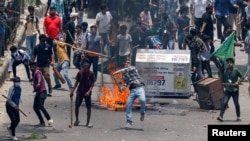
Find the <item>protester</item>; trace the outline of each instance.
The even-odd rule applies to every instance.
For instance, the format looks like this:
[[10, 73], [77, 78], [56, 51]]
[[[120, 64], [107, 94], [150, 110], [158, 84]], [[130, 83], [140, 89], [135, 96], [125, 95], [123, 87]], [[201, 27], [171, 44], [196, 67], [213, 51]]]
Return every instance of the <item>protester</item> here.
[[[56, 49], [58, 56], [58, 64], [55, 65], [57, 66], [55, 66], [60, 73], [61, 69], [63, 71], [63, 75], [65, 79], [70, 90], [73, 88], [71, 80], [68, 73], [69, 65], [69, 61], [70, 61], [65, 48], [67, 46], [66, 43], [54, 40], [54, 44], [56, 44]], [[54, 73], [55, 86], [52, 88], [56, 89], [61, 88], [61, 86], [58, 76]]]
[[[247, 53], [248, 57], [247, 68], [248, 72], [250, 71], [250, 23], [246, 23], [244, 28], [248, 31], [247, 32], [246, 36], [244, 40], [244, 51]], [[250, 74], [249, 72], [248, 74], [248, 78], [247, 79], [249, 83], [250, 81]], [[250, 84], [248, 89], [249, 91], [250, 93]]]
[[215, 28], [213, 24], [214, 24], [212, 16], [213, 14], [213, 7], [209, 5], [209, 6], [206, 7], [206, 11], [202, 16], [202, 25], [200, 30], [201, 34], [205, 34], [209, 36], [212, 41], [210, 47], [211, 45], [211, 53], [213, 53], [215, 49], [214, 44], [213, 46], [214, 36], [214, 32]]
[[222, 121], [223, 121], [223, 116], [227, 107], [229, 101], [232, 96], [235, 107], [236, 113], [237, 116], [236, 121], [241, 121], [240, 116], [240, 112], [239, 95], [239, 84], [244, 78], [239, 69], [234, 66], [234, 59], [232, 58], [227, 58], [226, 60], [227, 64], [227, 68], [226, 69], [222, 75], [221, 78], [223, 83], [225, 83], [224, 87], [225, 91], [224, 94], [224, 98], [222, 107], [220, 111], [219, 117], [217, 117], [217, 120]]
[[14, 77], [13, 82], [13, 86], [10, 87], [8, 93], [6, 104], [6, 111], [11, 121], [11, 124], [6, 128], [9, 130], [11, 137], [12, 140], [18, 140], [18, 138], [16, 136], [16, 128], [18, 125], [20, 121], [19, 106], [20, 101], [21, 97], [22, 89], [20, 85], [20, 77]]
[[39, 44], [35, 46], [32, 61], [35, 62], [36, 60], [37, 69], [39, 69], [42, 73], [46, 81], [48, 88], [48, 96], [52, 96], [52, 87], [50, 75], [50, 65], [54, 65], [54, 57], [52, 49], [52, 46], [51, 46], [47, 43], [46, 42], [47, 39], [45, 35], [44, 34], [40, 34], [42, 35], [39, 35]]
[[202, 37], [203, 43], [204, 41], [205, 47], [204, 46], [203, 50], [201, 50], [201, 67], [202, 73], [205, 77], [205, 73], [204, 70], [206, 70], [208, 75], [208, 77], [212, 77], [212, 72], [210, 64], [210, 62], [209, 58], [211, 54], [211, 44], [212, 40], [211, 40], [210, 36], [204, 34]]
[[87, 118], [86, 127], [92, 128], [94, 126], [90, 123], [91, 113], [91, 100], [92, 90], [94, 86], [95, 80], [96, 80], [95, 76], [93, 72], [89, 70], [90, 66], [90, 62], [88, 59], [84, 59], [82, 62], [82, 69], [77, 73], [76, 77], [76, 81], [72, 90], [71, 89], [70, 97], [73, 97], [75, 89], [77, 88], [75, 104], [75, 112], [76, 120], [74, 124], [74, 126], [78, 126], [80, 122], [79, 119], [79, 108], [81, 105], [84, 97], [85, 100], [85, 104], [87, 109]]
[[[102, 37], [103, 41], [103, 46], [105, 47], [106, 45], [106, 51], [105, 53], [109, 55], [110, 57], [110, 49], [108, 45], [107, 46], [108, 40], [108, 31], [110, 24], [110, 23], [113, 18], [111, 14], [108, 10], [108, 7], [106, 5], [102, 5], [101, 8], [101, 12], [97, 13], [96, 18], [96, 27], [97, 25], [99, 35]], [[104, 50], [103, 51], [102, 53], [104, 53]]]
[[26, 20], [25, 27], [26, 45], [26, 49], [31, 59], [32, 57], [33, 59], [33, 52], [35, 45], [36, 47], [37, 33], [40, 34], [39, 23], [39, 17], [34, 14], [35, 10], [36, 9], [32, 6], [30, 6], [28, 7], [29, 15], [27, 15]]
[[217, 27], [217, 33], [218, 39], [221, 39], [222, 37], [222, 24], [224, 27], [229, 24], [228, 18], [229, 14], [229, 8], [232, 7], [238, 8], [238, 5], [234, 4], [232, 0], [214, 0], [214, 8], [216, 19], [217, 23], [216, 21]]
[[58, 61], [58, 57], [56, 53], [56, 46], [52, 44], [54, 39], [59, 39], [59, 33], [61, 33], [63, 38], [64, 38], [65, 34], [63, 31], [62, 24], [62, 22], [59, 16], [56, 15], [56, 8], [54, 7], [50, 7], [49, 10], [49, 16], [46, 16], [44, 20], [43, 26], [44, 34], [45, 34], [47, 38], [47, 42], [52, 48], [53, 46], [54, 58], [56, 64]]
[[[90, 27], [90, 31], [91, 29], [89, 36], [88, 34], [86, 46], [85, 48], [89, 51], [97, 53], [101, 53], [101, 51], [103, 47], [103, 42], [102, 37], [97, 34], [97, 26], [93, 25]], [[95, 78], [97, 78], [98, 66], [99, 58], [98, 54], [90, 53], [86, 53], [86, 56], [84, 57], [87, 57], [92, 65], [93, 71], [95, 75]]]
[[[138, 47], [132, 49], [132, 54], [133, 52], [131, 59], [131, 65], [135, 66], [136, 59], [136, 55], [137, 49], [141, 49], [146, 47], [144, 47], [145, 43], [145, 39], [146, 35], [145, 37], [146, 28], [144, 26], [143, 27], [141, 23], [141, 19], [139, 16], [136, 22], [136, 25], [131, 26], [129, 32], [130, 36], [131, 34], [132, 40], [132, 45], [133, 47], [138, 45]], [[117, 27], [117, 33], [119, 29]]]
[[139, 16], [141, 17], [142, 23], [141, 21], [142, 26], [146, 28], [148, 30], [151, 28], [152, 24], [152, 18], [149, 10], [150, 8], [149, 4], [145, 4], [144, 6], [144, 10], [141, 12]]
[[29, 81], [31, 81], [30, 73], [29, 68], [29, 63], [30, 57], [27, 52], [22, 49], [18, 49], [17, 47], [13, 45], [13, 46], [10, 47], [11, 55], [10, 59], [9, 60], [8, 73], [7, 80], [10, 80], [10, 74], [13, 70], [13, 76], [16, 77], [16, 72], [17, 74], [16, 68], [18, 65], [23, 64], [25, 68], [27, 75]]
[[113, 14], [112, 12], [113, 18], [111, 21], [111, 22], [108, 32], [108, 38], [110, 49], [110, 57], [114, 57], [117, 53], [118, 49], [117, 48], [117, 36], [119, 33], [120, 24], [119, 23], [118, 15], [115, 13]]
[[210, 1], [212, 0], [191, 0], [190, 4], [191, 2], [190, 10], [192, 15], [193, 13], [194, 15], [194, 20], [195, 28], [199, 30], [201, 29], [203, 22], [202, 16], [206, 11], [206, 7], [211, 3]]
[[[65, 42], [71, 45], [73, 45], [75, 39], [74, 34], [75, 36], [75, 21], [78, 15], [78, 13], [76, 13], [72, 12], [70, 15], [70, 21], [67, 22], [65, 26], [64, 31], [66, 34], [66, 38]], [[67, 46], [67, 54], [69, 58], [69, 67], [71, 66], [70, 61], [71, 63], [70, 59], [71, 61], [71, 52], [72, 48], [69, 46]]]
[[162, 34], [163, 48], [165, 49], [174, 50], [176, 34], [177, 29], [176, 28], [174, 25], [176, 25], [170, 20], [169, 16], [170, 17], [167, 13], [163, 13], [162, 15], [161, 28], [163, 30]]
[[40, 123], [34, 126], [39, 127], [45, 127], [46, 125], [41, 113], [41, 111], [48, 121], [48, 125], [51, 126], [53, 124], [53, 120], [49, 114], [44, 106], [45, 101], [47, 97], [47, 93], [45, 85], [45, 81], [43, 76], [40, 70], [37, 69], [36, 62], [30, 62], [29, 65], [30, 65], [30, 69], [32, 73], [33, 79], [33, 87], [35, 94], [36, 92], [34, 99], [33, 108], [40, 122]]
[[135, 99], [138, 98], [139, 98], [141, 106], [140, 113], [140, 120], [143, 121], [144, 121], [146, 100], [145, 96], [145, 92], [144, 88], [145, 84], [143, 83], [138, 71], [135, 67], [130, 65], [129, 62], [126, 62], [124, 66], [125, 68], [119, 70], [113, 73], [112, 75], [115, 75], [122, 72], [123, 76], [124, 83], [121, 89], [122, 92], [127, 86], [129, 86], [130, 92], [129, 96], [127, 100], [126, 107], [126, 123], [127, 121], [126, 127], [131, 127], [133, 123], [132, 118], [132, 107]]
[[6, 23], [5, 21], [8, 17], [7, 13], [5, 12], [3, 7], [0, 7], [0, 21], [1, 19], [0, 26], [0, 43], [1, 41], [0, 48], [0, 58], [4, 58], [5, 43], [5, 38], [6, 28], [5, 24], [2, 23]]
[[74, 40], [75, 38], [74, 43], [74, 45], [77, 49], [75, 49], [73, 49], [74, 54], [73, 55], [73, 62], [74, 66], [80, 70], [81, 68], [80, 62], [81, 62], [82, 55], [82, 51], [81, 50], [77, 50], [80, 49], [82, 49], [82, 35], [83, 37], [82, 33], [83, 34], [82, 30], [81, 25], [76, 25], [75, 33]]
[[127, 29], [127, 26], [126, 25], [122, 25], [121, 27], [120, 25], [120, 34], [117, 35], [117, 39], [118, 51], [119, 49], [118, 54], [118, 58], [119, 56], [118, 61], [118, 66], [122, 68], [124, 64], [127, 60], [130, 60], [132, 43], [132, 38], [130, 34], [126, 33]]
[[190, 18], [187, 16], [188, 12], [188, 7], [186, 6], [182, 6], [180, 9], [180, 14], [177, 19], [177, 26], [178, 30], [177, 34], [179, 35], [177, 35], [178, 45], [179, 49], [186, 49], [183, 44], [184, 44], [184, 41], [185, 37], [188, 33], [190, 26], [191, 28], [190, 23]]

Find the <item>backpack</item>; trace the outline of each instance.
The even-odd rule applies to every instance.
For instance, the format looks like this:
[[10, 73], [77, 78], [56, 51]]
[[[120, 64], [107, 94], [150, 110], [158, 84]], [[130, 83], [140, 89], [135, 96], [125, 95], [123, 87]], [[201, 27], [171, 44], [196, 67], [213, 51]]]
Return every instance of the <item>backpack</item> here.
[[[24, 57], [24, 53], [21, 52], [21, 49], [18, 49], [17, 53], [21, 55], [22, 59]], [[11, 55], [11, 57], [15, 60], [16, 60], [15, 56]], [[26, 52], [25, 54], [27, 54]]]

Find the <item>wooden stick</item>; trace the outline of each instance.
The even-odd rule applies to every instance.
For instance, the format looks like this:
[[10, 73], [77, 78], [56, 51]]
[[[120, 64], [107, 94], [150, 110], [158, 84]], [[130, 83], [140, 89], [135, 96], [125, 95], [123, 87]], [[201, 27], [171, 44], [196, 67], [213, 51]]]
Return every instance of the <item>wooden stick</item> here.
[[72, 129], [73, 123], [73, 97], [70, 97], [70, 123]]
[[222, 83], [223, 85], [232, 86], [236, 86], [243, 85], [243, 83], [236, 84], [232, 83]]
[[76, 48], [76, 47], [70, 44], [66, 43], [62, 41], [58, 41], [56, 42], [61, 42], [65, 43], [65, 45], [69, 46], [74, 49], [85, 52], [90, 53], [96, 54], [96, 55], [104, 57], [109, 58], [109, 56], [99, 53], [90, 51], [83, 49]]
[[67, 31], [72, 41], [74, 41], [74, 39], [70, 32], [69, 31], [68, 29]]
[[[19, 110], [26, 118], [27, 116], [20, 108]], [[5, 95], [2, 95], [7, 101], [8, 99]]]
[[117, 81], [115, 77], [116, 76], [111, 75], [114, 80], [115, 83], [119, 89], [120, 93], [122, 90], [119, 83]]

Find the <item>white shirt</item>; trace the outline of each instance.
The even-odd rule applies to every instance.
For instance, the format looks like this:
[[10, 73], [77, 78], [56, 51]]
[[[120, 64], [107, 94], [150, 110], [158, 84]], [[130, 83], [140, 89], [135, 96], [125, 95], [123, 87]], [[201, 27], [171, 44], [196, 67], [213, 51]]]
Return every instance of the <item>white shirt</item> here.
[[101, 12], [99, 12], [96, 16], [96, 21], [99, 21], [98, 32], [101, 33], [107, 33], [108, 31], [108, 29], [110, 22], [113, 18], [110, 12], [108, 11], [107, 10], [106, 14], [104, 14]]
[[10, 56], [8, 70], [8, 72], [12, 72], [13, 70], [13, 68], [12, 67], [14, 62], [17, 61], [23, 61], [27, 59], [30, 60], [30, 58], [27, 52], [21, 49], [20, 49], [18, 50], [17, 50], [16, 54], [14, 56]]
[[192, 0], [191, 3], [193, 5], [194, 9], [194, 17], [197, 18], [202, 18], [202, 16], [206, 11], [206, 7], [210, 1], [211, 0]]
[[122, 35], [123, 34], [118, 34], [117, 37], [118, 44], [119, 50], [119, 56], [125, 56], [130, 54], [130, 43], [132, 42], [132, 38], [130, 34]]

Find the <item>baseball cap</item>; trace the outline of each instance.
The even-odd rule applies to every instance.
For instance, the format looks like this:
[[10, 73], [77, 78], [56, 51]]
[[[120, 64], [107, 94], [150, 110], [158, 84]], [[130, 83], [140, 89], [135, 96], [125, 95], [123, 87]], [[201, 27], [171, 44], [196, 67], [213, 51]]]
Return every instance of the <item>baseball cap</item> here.
[[71, 14], [70, 12], [70, 17], [73, 17], [78, 16], [78, 13], [72, 12]]

